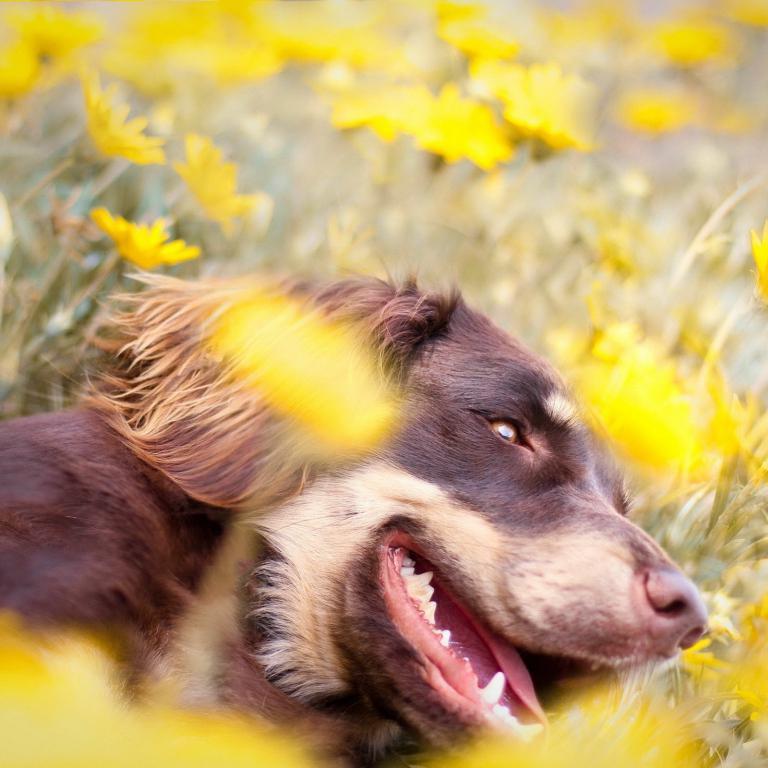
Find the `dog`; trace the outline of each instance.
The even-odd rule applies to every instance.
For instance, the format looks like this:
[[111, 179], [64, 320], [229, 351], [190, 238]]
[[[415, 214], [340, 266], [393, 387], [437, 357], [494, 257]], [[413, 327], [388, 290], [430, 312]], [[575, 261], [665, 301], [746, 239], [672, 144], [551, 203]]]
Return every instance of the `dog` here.
[[337, 462], [271, 461], [277, 416], [259, 395], [222, 375], [221, 364], [202, 344], [210, 318], [237, 299], [240, 283], [153, 278], [114, 321], [117, 351], [75, 409], [9, 420], [0, 425], [0, 608], [14, 612], [33, 628], [106, 628], [117, 637], [127, 679], [138, 697], [145, 682], [167, 677], [176, 680], [183, 703], [251, 712], [277, 724], [297, 724], [324, 749], [359, 765], [410, 740], [441, 747], [483, 729], [502, 729], [522, 739], [533, 738], [545, 722], [546, 694], [567, 678], [669, 658], [700, 638], [707, 615], [698, 592], [649, 535], [628, 520], [628, 498], [618, 469], [583, 420], [567, 386], [549, 364], [467, 305], [460, 295], [424, 291], [415, 284], [356, 278], [321, 285], [285, 284], [282, 290], [330, 320], [353, 327], [375, 352], [401, 403], [398, 428], [371, 451]]

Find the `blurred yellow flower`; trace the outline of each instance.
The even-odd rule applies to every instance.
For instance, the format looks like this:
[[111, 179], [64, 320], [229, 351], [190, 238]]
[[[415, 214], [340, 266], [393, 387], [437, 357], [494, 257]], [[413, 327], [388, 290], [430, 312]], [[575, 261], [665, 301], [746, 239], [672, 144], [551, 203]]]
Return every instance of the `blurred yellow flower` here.
[[659, 23], [651, 30], [649, 42], [652, 48], [673, 63], [685, 67], [691, 67], [706, 63], [728, 63], [734, 60], [738, 51], [737, 40], [731, 31], [723, 25], [706, 19], [672, 20]]
[[749, 603], [743, 607], [742, 614], [743, 632], [745, 636], [745, 644], [748, 646], [754, 646], [768, 643], [768, 593], [765, 593], [762, 597], [755, 602]]
[[14, 98], [24, 95], [33, 89], [37, 83], [40, 72], [39, 60], [35, 50], [28, 45], [24, 40], [19, 40], [0, 49], [0, 98]]
[[282, 68], [283, 62], [272, 46], [268, 45], [250, 24], [249, 3], [240, 3], [245, 17], [233, 21], [224, 3], [178, 3], [145, 4], [134, 12], [105, 56], [104, 65], [107, 70], [129, 81], [143, 92], [156, 96], [170, 93], [175, 90], [199, 86], [201, 79], [207, 83], [210, 79], [218, 86], [233, 86], [257, 81], [274, 74]]
[[190, 73], [199, 72], [210, 75], [218, 85], [228, 86], [257, 81], [277, 73], [283, 68], [283, 61], [274, 51], [257, 43], [235, 45], [225, 40], [208, 40], [200, 44], [187, 47], [177, 54], [175, 64]]
[[399, 134], [410, 135], [419, 147], [441, 156], [449, 163], [466, 158], [487, 171], [512, 157], [515, 150], [488, 107], [474, 100], [462, 97], [456, 85], [450, 82], [444, 86], [438, 96], [433, 96], [425, 86], [396, 86], [375, 90], [345, 91], [335, 99], [331, 121], [338, 128], [349, 128], [367, 125], [384, 140], [389, 141]]
[[681, 655], [682, 664], [685, 670], [693, 676], [703, 680], [716, 680], [720, 678], [722, 673], [730, 668], [729, 664], [716, 656], [710, 649], [712, 642], [711, 638], [705, 637], [683, 651]]
[[598, 689], [578, 698], [567, 707], [565, 712], [551, 724], [546, 738], [527, 744], [497, 736], [488, 736], [447, 755], [441, 755], [425, 761], [427, 768], [573, 768], [580, 765], [596, 768], [704, 768], [697, 758], [695, 735], [689, 725], [669, 707], [648, 697], [638, 697], [631, 707], [622, 706], [611, 689]]
[[709, 437], [708, 442], [724, 457], [731, 457], [742, 453], [755, 470], [761, 462], [751, 453], [750, 432], [758, 417], [758, 400], [752, 392], [743, 401], [731, 391], [723, 377], [712, 373], [708, 385], [708, 393], [714, 409], [707, 429]]
[[185, 139], [186, 163], [174, 163], [174, 168], [184, 180], [207, 216], [220, 224], [225, 233], [230, 233], [232, 229], [232, 219], [246, 215], [258, 208], [271, 212], [272, 199], [263, 192], [245, 195], [237, 193], [237, 167], [233, 162], [224, 162], [221, 150], [215, 146], [210, 138], [195, 134], [188, 134]]
[[742, 23], [755, 26], [768, 26], [768, 3], [764, 0], [723, 0], [723, 9], [731, 18]]
[[307, 430], [311, 440], [299, 443], [295, 448], [312, 453], [354, 453], [374, 447], [395, 425], [396, 410], [394, 398], [382, 378], [375, 356], [349, 328], [329, 321], [297, 301], [264, 292], [250, 295], [225, 312], [218, 321], [211, 337], [211, 345], [216, 354], [230, 360], [235, 375], [257, 390], [273, 408]]
[[118, 101], [116, 83], [102, 91], [97, 73], [87, 72], [82, 77], [88, 132], [95, 146], [106, 156], [123, 157], [137, 164], [165, 163], [165, 155], [163, 149], [164, 139], [146, 136], [143, 132], [149, 121], [143, 117], [138, 117], [128, 120], [129, 105]]
[[17, 623], [7, 616], [0, 619], [0, 731], [3, 735], [2, 768], [72, 768], [122, 768], [174, 766], [201, 768], [224, 764], [230, 768], [307, 768], [315, 763], [290, 739], [252, 719], [193, 714], [155, 703], [133, 706], [119, 697], [119, 686], [115, 684], [115, 664], [107, 651], [109, 644], [83, 635], [35, 636], [22, 632]]
[[751, 231], [751, 238], [752, 252], [757, 272], [757, 285], [760, 295], [768, 302], [768, 220], [765, 221], [762, 233], [762, 237], [754, 230]]
[[565, 47], [579, 48], [588, 46], [594, 49], [598, 46], [609, 44], [620, 44], [627, 40], [636, 29], [637, 23], [631, 6], [616, 0], [590, 0], [578, 4], [578, 9], [570, 12], [559, 11], [542, 4], [536, 4], [537, 17], [547, 33], [549, 41], [560, 50]]
[[181, 239], [170, 241], [166, 230], [167, 222], [162, 219], [156, 220], [152, 225], [132, 223], [120, 216], [114, 217], [106, 208], [96, 208], [91, 213], [91, 217], [98, 227], [113, 240], [120, 255], [140, 268], [149, 270], [161, 265], [171, 265], [196, 258], [200, 255], [200, 249], [195, 246], [189, 246]]
[[388, 3], [368, 3], [268, 3], [264, 2], [252, 6], [253, 19], [251, 27], [263, 40], [285, 58], [301, 62], [323, 62], [343, 64], [356, 69], [373, 69], [394, 74], [406, 74], [413, 69], [403, 46], [390, 34], [387, 23]]
[[686, 471], [700, 466], [704, 451], [700, 427], [696, 419], [692, 399], [681, 384], [674, 366], [652, 342], [643, 338], [638, 327], [631, 323], [614, 323], [599, 331], [591, 347], [591, 357], [576, 373], [576, 378], [585, 399], [610, 437], [631, 458], [651, 469]]
[[455, 162], [466, 157], [484, 170], [490, 170], [499, 163], [509, 160], [514, 153], [514, 149], [488, 107], [473, 100], [461, 96], [456, 85], [450, 82], [444, 86], [425, 113], [415, 112], [409, 131], [418, 146], [441, 156], [448, 162]]
[[658, 88], [636, 88], [625, 91], [619, 100], [617, 107], [617, 117], [624, 126], [639, 132], [651, 134], [659, 134], [673, 132], [697, 122], [699, 109], [697, 101], [690, 95], [682, 91]]
[[501, 59], [513, 57], [519, 50], [520, 46], [503, 18], [489, 17], [487, 7], [469, 7], [464, 6], [463, 12], [444, 12], [438, 16], [437, 33], [439, 37], [468, 56], [481, 56]]
[[345, 89], [333, 101], [331, 121], [334, 126], [341, 129], [347, 129], [366, 126], [373, 130], [383, 141], [391, 141], [400, 134], [411, 132], [413, 124], [418, 124], [426, 120], [434, 98], [424, 85], [413, 86], [399, 85], [375, 88]]
[[704, 120], [706, 125], [714, 132], [742, 136], [757, 130], [760, 120], [758, 113], [751, 107], [747, 108], [739, 104], [726, 101], [714, 101], [708, 104]]
[[586, 82], [576, 75], [565, 75], [557, 63], [535, 64], [528, 67], [491, 60], [475, 60], [470, 70], [473, 79], [504, 104], [504, 117], [523, 135], [539, 138], [556, 149], [572, 148], [587, 151], [593, 148], [591, 133], [592, 91]]
[[55, 58], [66, 56], [76, 50], [97, 41], [103, 35], [103, 24], [97, 16], [84, 12], [71, 12], [54, 3], [32, 3], [30, 4], [17, 4], [16, 8], [7, 12], [5, 17], [9, 26], [15, 29], [23, 40], [41, 56]]
[[748, 708], [750, 720], [768, 725], [768, 647], [765, 643], [765, 637], [761, 637], [759, 642], [748, 647], [739, 663], [735, 664], [731, 673], [730, 682], [732, 694]]

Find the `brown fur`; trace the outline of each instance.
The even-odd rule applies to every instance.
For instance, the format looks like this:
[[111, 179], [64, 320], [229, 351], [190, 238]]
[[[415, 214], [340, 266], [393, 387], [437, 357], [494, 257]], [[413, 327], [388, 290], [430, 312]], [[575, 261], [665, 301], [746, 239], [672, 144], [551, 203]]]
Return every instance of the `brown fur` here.
[[[657, 618], [635, 595], [643, 573], [674, 570], [668, 558], [648, 536], [627, 520], [622, 480], [582, 423], [560, 378], [546, 363], [452, 295], [444, 296], [373, 280], [350, 280], [319, 287], [302, 283], [259, 284], [259, 289], [287, 293], [334, 320], [352, 325], [379, 356], [381, 373], [401, 393], [402, 419], [396, 434], [369, 455], [325, 465], [279, 449], [289, 427], [217, 357], [207, 342], [218, 317], [251, 291], [255, 283], [206, 281], [191, 283], [153, 276], [146, 291], [125, 298], [113, 326], [119, 351], [77, 410], [0, 424], [0, 606], [16, 611], [37, 626], [71, 624], [113, 629], [124, 641], [130, 679], [168, 674], [181, 685], [181, 701], [188, 705], [225, 706], [255, 712], [275, 722], [297, 722], [316, 744], [359, 762], [409, 736], [445, 745], [468, 725], [444, 706], [425, 678], [421, 653], [406, 642], [386, 613], [378, 570], [386, 536], [400, 530], [428, 552], [446, 585], [497, 635], [547, 666], [562, 658], [614, 666], [667, 655], [703, 621], [697, 604]], [[504, 446], [488, 427], [497, 418], [513, 419], [525, 441]]]

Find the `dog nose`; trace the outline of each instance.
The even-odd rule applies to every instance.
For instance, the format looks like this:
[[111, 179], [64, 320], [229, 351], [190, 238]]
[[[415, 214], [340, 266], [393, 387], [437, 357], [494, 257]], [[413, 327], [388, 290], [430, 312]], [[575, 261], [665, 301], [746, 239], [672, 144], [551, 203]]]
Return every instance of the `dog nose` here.
[[644, 578], [645, 595], [653, 613], [651, 621], [651, 632], [664, 647], [665, 652], [672, 654], [679, 648], [687, 648], [694, 644], [705, 632], [707, 623], [707, 612], [696, 586], [680, 572], [668, 569], [653, 569], [646, 572]]

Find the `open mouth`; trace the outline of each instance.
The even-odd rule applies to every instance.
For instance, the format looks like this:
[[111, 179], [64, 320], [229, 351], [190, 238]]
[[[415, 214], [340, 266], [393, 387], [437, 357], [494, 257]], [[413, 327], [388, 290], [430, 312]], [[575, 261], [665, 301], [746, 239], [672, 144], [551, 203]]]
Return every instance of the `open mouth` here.
[[[491, 632], [451, 592], [442, 581], [439, 573], [407, 536], [396, 532], [383, 546], [380, 573], [387, 609], [394, 624], [400, 633], [419, 654], [425, 680], [437, 694], [444, 708], [471, 727], [484, 727], [509, 733], [522, 740], [530, 740], [545, 729], [547, 721], [529, 669], [541, 667], [541, 659], [517, 649]], [[570, 660], [557, 660], [560, 669], [573, 670]]]

